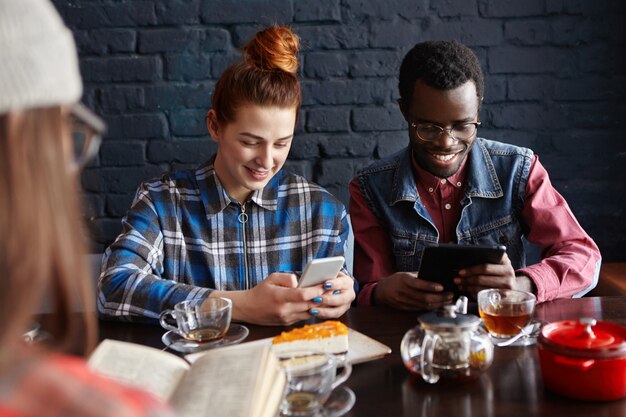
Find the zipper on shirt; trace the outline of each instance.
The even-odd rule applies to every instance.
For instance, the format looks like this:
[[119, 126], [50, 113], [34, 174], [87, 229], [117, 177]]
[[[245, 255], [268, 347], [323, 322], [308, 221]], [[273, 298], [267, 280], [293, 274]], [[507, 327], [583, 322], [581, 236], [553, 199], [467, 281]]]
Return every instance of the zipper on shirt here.
[[247, 247], [246, 229], [246, 225], [248, 218], [245, 207], [245, 203], [240, 205], [241, 212], [238, 216], [238, 221], [242, 224], [243, 244], [244, 269], [245, 285], [246, 290], [250, 288], [248, 273]]

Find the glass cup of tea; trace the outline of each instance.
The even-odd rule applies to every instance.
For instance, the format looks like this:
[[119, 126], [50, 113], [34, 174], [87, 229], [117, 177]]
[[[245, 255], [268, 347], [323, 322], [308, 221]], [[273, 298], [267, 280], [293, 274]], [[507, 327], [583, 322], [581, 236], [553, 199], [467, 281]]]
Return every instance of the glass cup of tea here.
[[[232, 300], [225, 298], [211, 297], [204, 300], [199, 299], [182, 301], [174, 305], [174, 309], [169, 309], [162, 312], [160, 316], [160, 323], [163, 328], [170, 330], [181, 336], [186, 340], [200, 344], [219, 341], [223, 338], [228, 331], [230, 325], [232, 313]], [[176, 321], [176, 327], [168, 322], [171, 316]]]
[[[351, 365], [333, 354], [310, 350], [298, 350], [281, 353], [277, 355], [280, 365], [287, 377], [287, 385], [280, 408], [281, 416], [297, 417], [312, 416], [318, 415], [334, 389], [347, 380], [351, 373], [352, 369]], [[337, 369], [343, 367], [342, 371], [337, 374]]]
[[520, 333], [532, 321], [536, 300], [536, 296], [531, 293], [523, 291], [507, 289], [487, 289], [479, 292], [477, 298], [478, 302], [479, 314], [483, 321], [484, 326], [493, 337], [497, 339], [508, 339]]

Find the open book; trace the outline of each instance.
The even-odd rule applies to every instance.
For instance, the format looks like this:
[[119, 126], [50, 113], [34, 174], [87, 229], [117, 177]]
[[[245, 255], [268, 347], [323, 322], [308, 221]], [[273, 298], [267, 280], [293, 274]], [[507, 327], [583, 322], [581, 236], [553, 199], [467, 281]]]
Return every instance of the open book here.
[[138, 344], [107, 339], [100, 343], [89, 359], [89, 366], [95, 371], [127, 384], [142, 388], [169, 403], [183, 417], [230, 417], [245, 416], [272, 417], [276, 415], [286, 382], [284, 374], [280, 369], [277, 359], [268, 346], [253, 345], [248, 348], [232, 349], [217, 349], [209, 351], [191, 365], [176, 355]]

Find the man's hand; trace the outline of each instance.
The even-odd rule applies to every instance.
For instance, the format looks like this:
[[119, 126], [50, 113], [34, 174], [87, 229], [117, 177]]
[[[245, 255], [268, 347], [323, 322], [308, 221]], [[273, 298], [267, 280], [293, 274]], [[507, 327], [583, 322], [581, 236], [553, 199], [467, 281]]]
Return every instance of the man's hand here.
[[411, 272], [397, 272], [380, 280], [377, 285], [375, 295], [377, 304], [385, 304], [399, 309], [408, 310], [422, 310], [426, 309], [430, 310], [435, 309], [452, 302], [453, 298], [453, 294], [449, 292], [443, 292], [443, 286], [440, 284], [423, 280], [417, 278], [417, 273]]
[[478, 291], [489, 288], [500, 288], [520, 290], [534, 293], [534, 285], [531, 279], [524, 275], [517, 276], [506, 253], [505, 252], [499, 264], [483, 264], [459, 270], [459, 276], [453, 280], [460, 290], [471, 294], [476, 298]]

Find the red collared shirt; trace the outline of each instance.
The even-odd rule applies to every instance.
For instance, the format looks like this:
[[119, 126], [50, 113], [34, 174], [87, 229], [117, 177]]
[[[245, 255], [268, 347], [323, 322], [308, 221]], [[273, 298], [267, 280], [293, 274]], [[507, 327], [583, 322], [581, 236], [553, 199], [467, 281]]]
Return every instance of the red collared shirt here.
[[[569, 297], [589, 287], [596, 274], [601, 257], [598, 247], [577, 222], [566, 201], [552, 186], [546, 170], [534, 154], [531, 165], [522, 214], [522, 220], [528, 227], [527, 240], [540, 246], [543, 259], [538, 263], [515, 272], [529, 276], [535, 285], [539, 302], [562, 297]], [[353, 179], [350, 184], [350, 215], [355, 238], [354, 257], [354, 275], [361, 287], [357, 300], [359, 305], [371, 305], [373, 291], [378, 281], [396, 272], [393, 260], [392, 244], [385, 229], [368, 207], [357, 181]], [[460, 219], [461, 209], [460, 205], [465, 185], [466, 168], [465, 163], [457, 173], [444, 182], [414, 165], [414, 173], [417, 183], [418, 192], [439, 233], [440, 242], [456, 242], [456, 226]]]
[[461, 200], [463, 197], [465, 186], [466, 170], [464, 169], [467, 159], [465, 158], [459, 170], [452, 176], [445, 179], [433, 175], [420, 167], [413, 158], [412, 164], [418, 192], [421, 200], [430, 215], [439, 234], [439, 242], [444, 243], [456, 243], [456, 226], [460, 218], [461, 212]]

